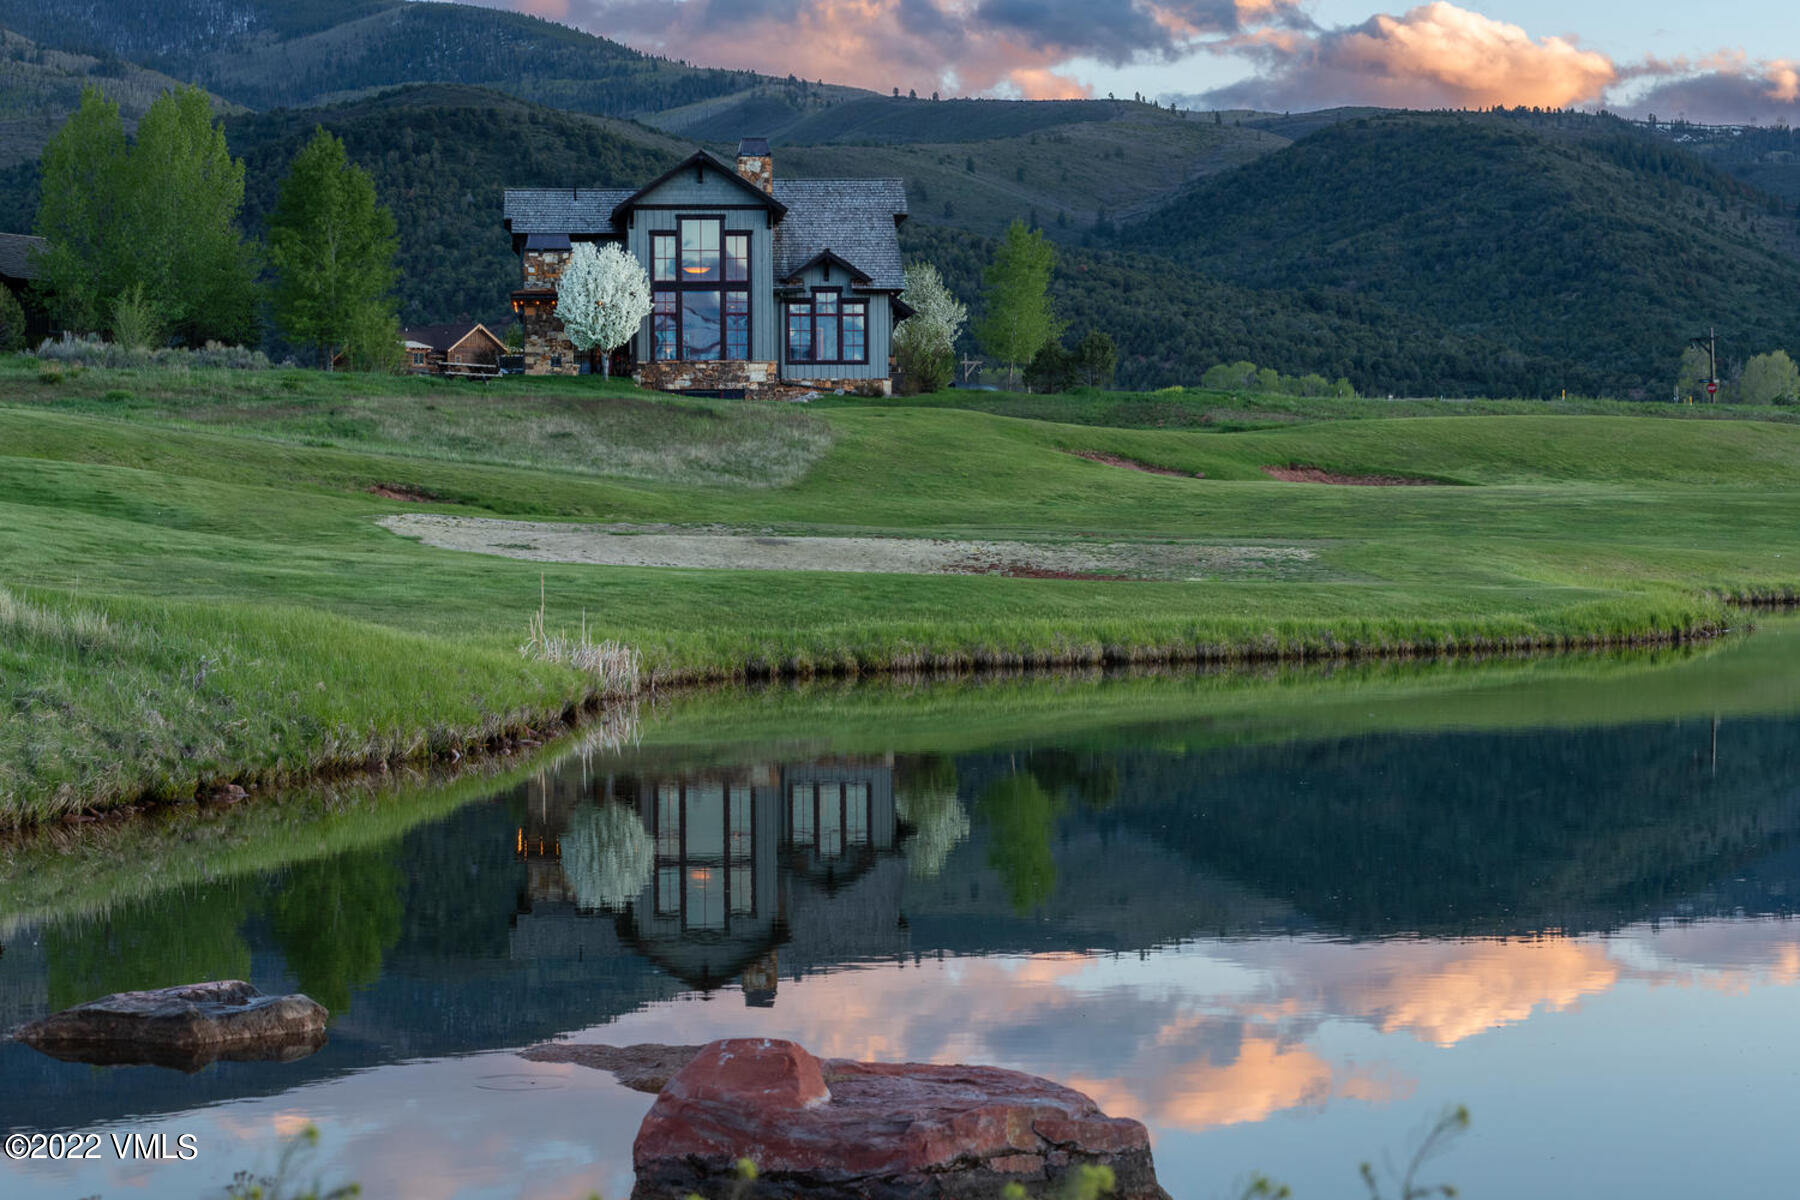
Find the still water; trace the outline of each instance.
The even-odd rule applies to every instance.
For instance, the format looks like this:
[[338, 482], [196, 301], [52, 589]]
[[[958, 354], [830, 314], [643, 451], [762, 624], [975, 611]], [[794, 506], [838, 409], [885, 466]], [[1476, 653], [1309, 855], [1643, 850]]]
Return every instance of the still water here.
[[0, 851], [0, 1028], [112, 991], [232, 976], [314, 996], [334, 1012], [328, 1046], [294, 1063], [216, 1063], [197, 1071], [75, 1065], [0, 1043], [0, 1125], [15, 1130], [193, 1134], [192, 1161], [0, 1164], [3, 1196], [214, 1196], [238, 1169], [271, 1170], [283, 1139], [311, 1123], [322, 1135], [306, 1176], [360, 1181], [367, 1196], [560, 1198], [630, 1191], [630, 1142], [650, 1100], [590, 1068], [525, 1061], [515, 1051], [543, 1040], [690, 1043], [743, 1034], [792, 1037], [823, 1056], [994, 1063], [1052, 1077], [1149, 1124], [1161, 1180], [1178, 1200], [1234, 1196], [1253, 1171], [1290, 1183], [1299, 1198], [1363, 1195], [1356, 1164], [1404, 1158], [1445, 1105], [1467, 1104], [1473, 1126], [1424, 1176], [1474, 1197], [1792, 1195], [1800, 1159], [1800, 629], [1782, 625], [1708, 648], [1653, 654], [1204, 675], [983, 680], [773, 689], [676, 697], [491, 778], [338, 789], [21, 842]]

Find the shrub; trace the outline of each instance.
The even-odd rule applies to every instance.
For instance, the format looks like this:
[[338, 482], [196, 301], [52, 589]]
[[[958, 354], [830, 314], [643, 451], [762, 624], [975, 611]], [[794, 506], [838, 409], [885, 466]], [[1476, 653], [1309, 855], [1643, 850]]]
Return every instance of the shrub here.
[[66, 334], [61, 339], [46, 339], [34, 353], [41, 362], [62, 365], [110, 368], [137, 368], [152, 367], [266, 370], [274, 366], [260, 350], [209, 342], [199, 349], [177, 348], [143, 349], [103, 341], [93, 334], [82, 339]]
[[0, 284], [0, 353], [11, 353], [25, 348], [25, 335], [26, 317], [22, 306], [10, 288]]

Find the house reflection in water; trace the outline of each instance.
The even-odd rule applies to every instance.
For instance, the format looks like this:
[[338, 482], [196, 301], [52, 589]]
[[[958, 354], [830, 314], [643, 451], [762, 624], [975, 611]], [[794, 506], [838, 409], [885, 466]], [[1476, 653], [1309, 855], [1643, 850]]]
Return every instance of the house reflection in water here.
[[[705, 991], [738, 981], [750, 1005], [773, 1004], [783, 955], [790, 975], [849, 958], [892, 958], [908, 949], [900, 896], [906, 870], [900, 854], [891, 762], [876, 760], [589, 777], [573, 769], [540, 778], [527, 787], [527, 820], [516, 833], [516, 851], [527, 867], [527, 886], [512, 938], [513, 957], [545, 960], [639, 953], [690, 986]], [[622, 810], [635, 814], [641, 829], [619, 821], [630, 833], [603, 848], [609, 865], [636, 858], [634, 850], [647, 850], [648, 869], [634, 898], [596, 906], [580, 884], [571, 829], [595, 809], [617, 818]]]

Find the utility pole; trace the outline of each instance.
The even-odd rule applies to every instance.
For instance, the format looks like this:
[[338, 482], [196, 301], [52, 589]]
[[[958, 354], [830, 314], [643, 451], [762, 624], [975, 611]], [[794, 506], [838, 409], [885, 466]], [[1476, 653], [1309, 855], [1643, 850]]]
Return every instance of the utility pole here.
[[1716, 330], [1710, 326], [1708, 335], [1689, 339], [1694, 346], [1707, 348], [1709, 356], [1709, 374], [1707, 382], [1707, 390], [1710, 403], [1716, 403], [1718, 384], [1716, 349]]

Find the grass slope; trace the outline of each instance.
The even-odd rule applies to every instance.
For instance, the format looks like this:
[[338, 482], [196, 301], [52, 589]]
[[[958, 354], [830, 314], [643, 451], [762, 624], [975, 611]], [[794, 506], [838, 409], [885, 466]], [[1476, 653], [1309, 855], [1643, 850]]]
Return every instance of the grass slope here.
[[[1318, 421], [1236, 435], [1053, 424], [943, 408], [842, 407], [799, 418], [827, 428], [831, 442], [800, 477], [771, 487], [683, 468], [653, 479], [609, 475], [606, 461], [523, 468], [542, 427], [581, 428], [599, 446], [619, 413], [641, 405], [663, 437], [696, 443], [786, 437], [787, 409], [746, 409], [739, 425], [662, 398], [612, 395], [581, 383], [499, 385], [480, 397], [514, 418], [480, 427], [494, 444], [486, 462], [432, 435], [405, 442], [328, 420], [347, 406], [377, 427], [431, 429], [440, 419], [418, 381], [267, 376], [85, 371], [52, 385], [38, 382], [28, 359], [0, 367], [0, 556], [8, 564], [0, 809], [33, 818], [144, 793], [178, 795], [208, 779], [280, 777], [309, 762], [399, 759], [464, 743], [580, 700], [591, 685], [570, 670], [524, 663], [515, 652], [543, 581], [553, 628], [580, 620], [638, 647], [661, 676], [1190, 655], [1337, 653], [1662, 636], [1722, 619], [1714, 592], [1791, 592], [1800, 573], [1790, 554], [1800, 429], [1759, 423], [1544, 416]], [[376, 517], [408, 506], [369, 493], [379, 483], [444, 497], [438, 511], [727, 526], [779, 532], [1163, 541], [1292, 546], [1315, 555], [1301, 580], [1238, 572], [1181, 584], [633, 569], [541, 564], [429, 549], [380, 530]], [[1436, 475], [1466, 487], [1349, 488], [1270, 482], [1259, 468], [1298, 460], [1338, 471]], [[1207, 476], [1180, 480], [1091, 462], [1070, 451], [1112, 454]], [[260, 388], [273, 388], [287, 411], [259, 429]]]

